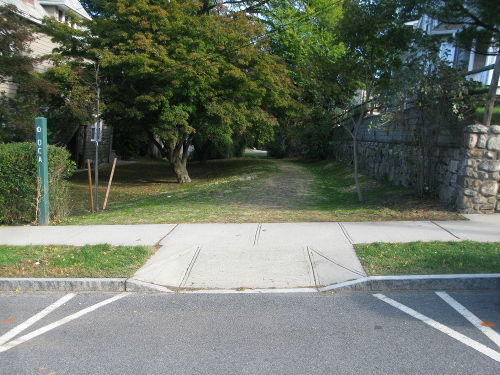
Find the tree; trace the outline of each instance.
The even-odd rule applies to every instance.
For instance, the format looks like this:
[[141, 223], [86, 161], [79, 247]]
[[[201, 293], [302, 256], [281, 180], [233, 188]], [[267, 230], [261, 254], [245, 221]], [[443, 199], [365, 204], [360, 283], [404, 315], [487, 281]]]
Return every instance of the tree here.
[[402, 66], [404, 56], [418, 36], [417, 32], [405, 25], [406, 18], [400, 16], [400, 4], [396, 1], [345, 0], [343, 4], [343, 12], [344, 16], [339, 23], [338, 28], [339, 37], [346, 46], [344, 55], [341, 60], [339, 72], [342, 81], [357, 89], [358, 95], [345, 103], [339, 110], [342, 118], [347, 117], [348, 121], [341, 122], [353, 140], [353, 153], [354, 175], [358, 199], [361, 203], [363, 199], [359, 181], [358, 171], [357, 138], [359, 130], [366, 116], [372, 110], [371, 101], [381, 89], [387, 86], [392, 78], [392, 73]]
[[16, 6], [0, 6], [0, 84], [5, 89], [10, 87], [15, 91], [15, 95], [0, 94], [0, 142], [21, 141], [33, 138], [33, 120], [38, 110], [37, 96], [42, 82], [38, 80], [34, 72], [35, 61], [30, 55], [30, 44], [34, 39], [33, 35], [34, 27], [18, 15]]
[[54, 54], [53, 59], [54, 65], [46, 71], [40, 75], [47, 84], [45, 90], [41, 91], [39, 97], [40, 105], [46, 109], [46, 115], [49, 125], [49, 142], [53, 144], [67, 144], [79, 126], [91, 123], [94, 119], [94, 115], [98, 112], [96, 108], [97, 97], [94, 85], [94, 75], [91, 69], [74, 61], [64, 59]]
[[326, 0], [280, 1], [268, 1], [261, 15], [271, 42], [272, 53], [279, 55], [284, 59], [292, 75], [292, 79], [298, 90], [298, 101], [300, 106], [292, 116], [282, 119], [279, 133], [275, 140], [268, 146], [275, 155], [283, 156], [297, 154], [309, 159], [319, 159], [327, 157], [331, 129], [329, 125], [333, 109], [350, 96], [350, 92], [338, 79], [338, 62], [344, 52], [344, 45], [337, 35], [336, 26], [342, 16], [342, 2]]
[[88, 34], [76, 36], [56, 24], [53, 33], [64, 45], [68, 54], [99, 57], [105, 84], [102, 89], [102, 96], [106, 106], [103, 116], [107, 121], [119, 126], [126, 126], [145, 133], [170, 163], [180, 183], [190, 182], [190, 178], [186, 166], [189, 148], [195, 135], [214, 142], [231, 142], [235, 134], [252, 134], [262, 141], [270, 138], [277, 123], [277, 116], [291, 106], [293, 90], [286, 68], [279, 59], [269, 54], [261, 24], [240, 12], [231, 12], [222, 5], [204, 1], [190, 0], [165, 1], [161, 0], [119, 0], [101, 2], [98, 15], [88, 25]]

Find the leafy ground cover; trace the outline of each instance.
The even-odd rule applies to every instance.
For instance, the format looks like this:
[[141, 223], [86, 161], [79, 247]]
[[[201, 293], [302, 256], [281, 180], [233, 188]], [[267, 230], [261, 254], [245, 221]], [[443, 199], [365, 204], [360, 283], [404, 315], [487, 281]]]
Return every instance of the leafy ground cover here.
[[500, 273], [500, 243], [487, 243], [464, 241], [466, 242], [423, 242], [401, 243], [379, 243], [355, 245], [356, 253], [368, 275], [438, 274], [469, 273]]
[[105, 245], [88, 245], [83, 247], [63, 246], [0, 246], [0, 277], [129, 277], [138, 269], [153, 252], [153, 248], [147, 247], [117, 246]]
[[[185, 185], [175, 184], [175, 176], [170, 172], [167, 163], [160, 161], [141, 161], [133, 164], [117, 166], [108, 210], [97, 214], [89, 214], [88, 209], [88, 196], [86, 172], [77, 173], [72, 180], [72, 191], [74, 205], [73, 216], [62, 224], [113, 224], [219, 222], [284, 222], [347, 221], [415, 220], [430, 219], [434, 220], [463, 219], [460, 215], [445, 209], [435, 202], [416, 198], [408, 189], [386, 186], [366, 177], [362, 180], [366, 201], [361, 204], [357, 202], [352, 172], [347, 167], [331, 162], [306, 163], [290, 160], [278, 160], [259, 157], [209, 161], [206, 165], [192, 163], [189, 167], [193, 183]], [[106, 173], [102, 173], [103, 186], [100, 193], [101, 201], [104, 194], [104, 184], [107, 179]]]

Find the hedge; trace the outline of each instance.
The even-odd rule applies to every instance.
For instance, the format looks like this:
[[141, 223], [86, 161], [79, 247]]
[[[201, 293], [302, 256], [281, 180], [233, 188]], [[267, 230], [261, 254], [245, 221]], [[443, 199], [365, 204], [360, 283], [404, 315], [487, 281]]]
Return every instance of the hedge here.
[[[9, 143], [0, 145], [0, 224], [12, 224], [31, 223], [36, 221], [37, 203], [37, 170], [35, 152], [35, 143]], [[69, 189], [66, 179], [72, 175], [75, 169], [74, 163], [69, 159], [70, 155], [64, 147], [49, 146], [48, 150], [49, 168], [49, 181], [50, 215], [51, 220], [59, 220], [67, 216], [70, 211]]]

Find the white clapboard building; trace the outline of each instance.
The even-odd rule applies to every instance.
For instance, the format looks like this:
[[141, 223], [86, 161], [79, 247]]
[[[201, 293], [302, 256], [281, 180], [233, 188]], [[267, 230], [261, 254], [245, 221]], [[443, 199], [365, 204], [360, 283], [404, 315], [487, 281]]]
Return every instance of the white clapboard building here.
[[[71, 13], [81, 18], [91, 19], [89, 15], [83, 8], [78, 0], [0, 0], [0, 5], [14, 5], [17, 9], [17, 14], [35, 25], [41, 25], [44, 17], [51, 17], [63, 22], [67, 22], [66, 14]], [[35, 39], [30, 46], [31, 54], [35, 57], [43, 56], [51, 53], [56, 46], [51, 40], [50, 37], [42, 33], [36, 33]], [[15, 95], [15, 84], [8, 82], [0, 85], [0, 92], [4, 92], [9, 96]], [[41, 62], [34, 68], [39, 71], [44, 71], [49, 66], [49, 62]]]
[[471, 72], [471, 74], [467, 74], [467, 78], [480, 82], [484, 85], [489, 86], [492, 80], [493, 66], [496, 60], [497, 48], [492, 44], [476, 45], [469, 49], [465, 49], [460, 47], [454, 42], [452, 37], [461, 30], [463, 25], [457, 24], [446, 24], [425, 15], [418, 20], [408, 23], [408, 25], [421, 29], [428, 34], [436, 36], [440, 39], [440, 55], [441, 59], [458, 70], [466, 73]]

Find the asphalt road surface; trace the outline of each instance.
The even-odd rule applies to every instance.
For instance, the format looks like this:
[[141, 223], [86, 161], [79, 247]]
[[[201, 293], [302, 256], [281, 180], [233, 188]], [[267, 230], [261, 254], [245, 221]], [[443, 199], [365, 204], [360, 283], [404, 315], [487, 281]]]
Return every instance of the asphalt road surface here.
[[335, 294], [306, 293], [274, 294], [126, 294], [93, 293], [85, 294], [51, 293], [0, 293], [0, 374], [12, 375], [113, 374], [288, 374], [451, 374], [500, 375], [500, 291], [452, 292], [438, 294], [430, 292], [349, 293]]

